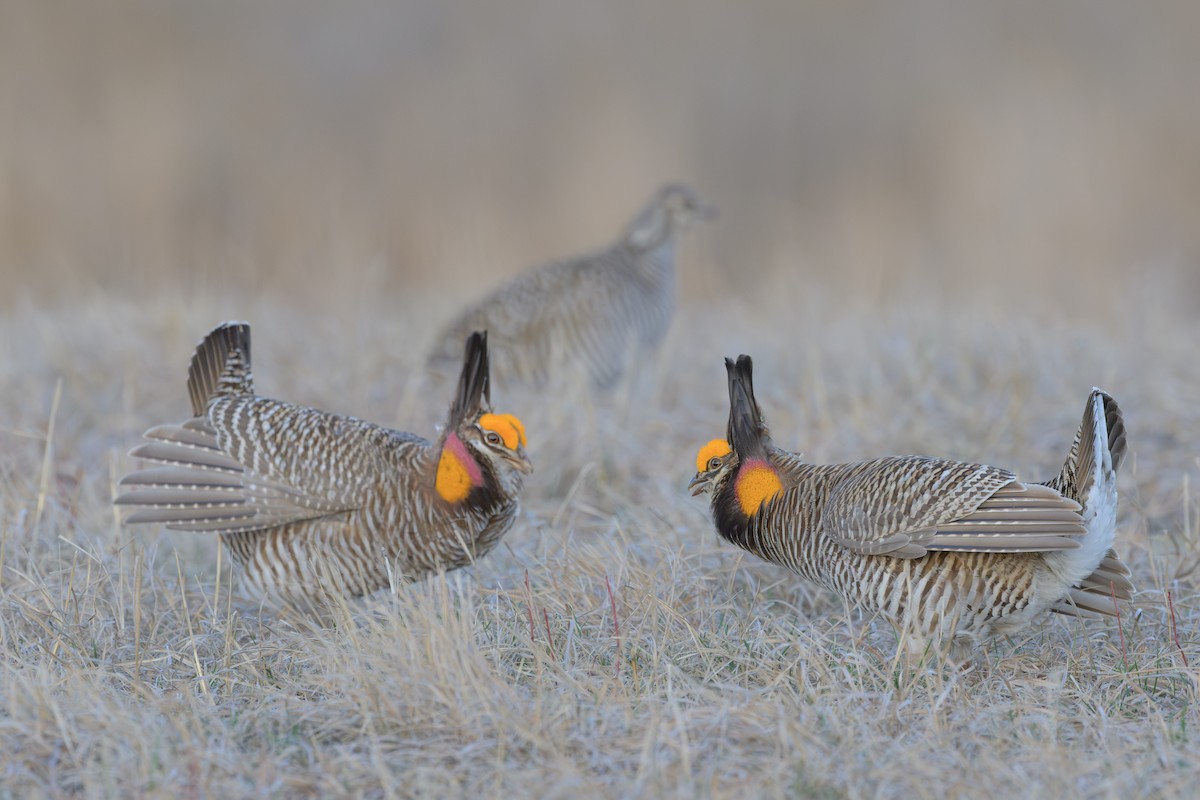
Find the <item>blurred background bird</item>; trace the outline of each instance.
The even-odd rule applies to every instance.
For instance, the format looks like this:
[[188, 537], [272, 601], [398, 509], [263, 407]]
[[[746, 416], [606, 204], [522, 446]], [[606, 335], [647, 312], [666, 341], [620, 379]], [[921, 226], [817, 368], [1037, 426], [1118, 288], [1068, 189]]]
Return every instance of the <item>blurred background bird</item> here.
[[1116, 475], [1127, 448], [1121, 410], [1110, 396], [1096, 388], [1087, 399], [1081, 423], [1059, 476], [1043, 484], [1023, 483], [1007, 470], [972, 463], [917, 456], [900, 456], [836, 465], [804, 464], [797, 455], [774, 446], [754, 396], [751, 357], [741, 355], [736, 363], [728, 359], [730, 410], [727, 442], [715, 439], [699, 451], [693, 489], [710, 492], [713, 520], [721, 537], [766, 560], [786, 567], [893, 623], [907, 648], [919, 654], [929, 646], [961, 664], [975, 642], [1023, 628], [1044, 610], [1081, 616], [1114, 615], [1117, 603], [1131, 598], [1130, 573], [1114, 550], [1117, 504]]
[[465, 331], [487, 329], [491, 337], [495, 377], [498, 383], [544, 386], [553, 378], [573, 379], [582, 373], [594, 389], [610, 389], [626, 371], [636, 354], [653, 350], [664, 338], [675, 310], [676, 294], [675, 258], [678, 236], [695, 222], [712, 218], [716, 211], [692, 189], [679, 183], [662, 186], [612, 245], [591, 254], [555, 262], [523, 274], [499, 288], [461, 314], [443, 332], [430, 355], [430, 366], [443, 369], [455, 359], [455, 350]]
[[412, 434], [255, 395], [251, 376], [250, 327], [229, 322], [214, 329], [198, 346], [190, 367], [188, 385], [194, 416], [182, 424], [156, 426], [131, 454], [158, 464], [123, 477], [116, 505], [134, 507], [126, 523], [165, 523], [168, 529], [220, 534], [242, 569], [247, 587], [265, 599], [305, 604], [337, 595], [368, 593], [388, 585], [471, 564], [494, 548], [516, 517], [523, 476], [533, 469], [525, 454], [526, 430], [515, 416], [491, 412], [487, 334], [476, 332], [467, 337], [458, 387], [441, 437], [434, 443]]

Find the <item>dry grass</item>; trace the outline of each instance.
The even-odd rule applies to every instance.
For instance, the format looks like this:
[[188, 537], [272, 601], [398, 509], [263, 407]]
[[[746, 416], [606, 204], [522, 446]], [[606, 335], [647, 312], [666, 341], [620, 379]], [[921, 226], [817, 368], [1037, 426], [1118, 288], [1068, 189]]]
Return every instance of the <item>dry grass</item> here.
[[[520, 405], [497, 389], [498, 402], [526, 417], [538, 465], [521, 520], [499, 550], [475, 568], [351, 604], [333, 629], [259, 610], [240, 596], [210, 538], [121, 529], [110, 506], [115, 477], [131, 464], [123, 454], [143, 427], [184, 411], [182, 372], [193, 341], [224, 314], [216, 302], [138, 309], [112, 299], [86, 308], [18, 312], [3, 321], [6, 402], [4, 440], [0, 739], [6, 793], [232, 795], [795, 796], [948, 796], [1189, 795], [1197, 779], [1200, 672], [1199, 522], [1189, 483], [1197, 473], [1200, 386], [1191, 346], [1200, 332], [1193, 320], [1153, 314], [1153, 293], [1143, 288], [1116, 322], [1041, 318], [989, 304], [904, 303], [888, 311], [811, 296], [781, 331], [768, 320], [787, 318], [777, 302], [757, 321], [742, 307], [721, 309], [729, 328], [712, 326], [713, 309], [688, 308], [678, 321], [657, 377], [644, 379], [609, 410]], [[1056, 619], [986, 650], [980, 670], [964, 676], [899, 663], [888, 626], [850, 613], [836, 598], [719, 543], [702, 505], [684, 493], [695, 447], [723, 428], [724, 379], [719, 356], [744, 348], [757, 355], [763, 400], [779, 440], [823, 460], [911, 450], [984, 459], [1040, 477], [1056, 469], [1089, 386], [1101, 382], [1124, 403], [1134, 453], [1121, 480], [1120, 546], [1135, 571], [1138, 613], [1117, 625]], [[427, 322], [419, 313], [400, 319], [381, 306], [309, 322], [294, 308], [261, 303], [235, 309], [255, 322], [259, 385], [264, 392], [409, 427], [443, 414], [445, 398], [424, 396], [417, 349]], [[554, 489], [565, 465], [578, 477], [569, 493]]]

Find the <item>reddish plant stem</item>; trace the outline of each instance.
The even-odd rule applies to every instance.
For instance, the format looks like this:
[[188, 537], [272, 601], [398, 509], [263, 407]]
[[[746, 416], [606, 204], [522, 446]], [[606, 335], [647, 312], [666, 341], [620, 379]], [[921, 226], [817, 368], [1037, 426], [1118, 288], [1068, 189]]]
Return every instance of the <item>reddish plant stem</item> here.
[[1185, 668], [1191, 668], [1187, 657], [1180, 643], [1178, 635], [1171, 591], [1167, 591], [1166, 594], [1168, 605], [1172, 637], [1175, 644], [1181, 655]]
[[620, 671], [620, 654], [621, 646], [619, 622], [617, 614], [617, 609], [615, 599], [608, 576], [606, 574], [605, 579], [611, 606], [613, 618], [614, 631], [614, 635], [616, 643], [615, 666], [615, 676], [619, 679]]

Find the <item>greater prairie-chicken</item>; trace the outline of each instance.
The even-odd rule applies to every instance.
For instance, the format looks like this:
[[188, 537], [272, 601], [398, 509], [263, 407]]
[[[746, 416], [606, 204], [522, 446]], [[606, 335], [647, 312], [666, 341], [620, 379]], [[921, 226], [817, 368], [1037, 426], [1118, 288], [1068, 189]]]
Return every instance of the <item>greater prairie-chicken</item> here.
[[466, 331], [487, 328], [491, 337], [495, 378], [501, 384], [512, 381], [543, 387], [552, 378], [577, 374], [581, 367], [594, 388], [608, 388], [620, 378], [636, 351], [657, 347], [669, 328], [675, 305], [675, 252], [678, 235], [693, 222], [710, 218], [715, 212], [689, 187], [672, 183], [661, 188], [613, 245], [592, 254], [553, 263], [523, 274], [497, 289], [465, 312], [442, 332], [430, 356], [430, 367], [446, 369], [456, 356], [454, 352]]
[[116, 505], [136, 507], [127, 523], [165, 523], [168, 529], [220, 534], [241, 569], [249, 589], [263, 597], [302, 604], [340, 594], [362, 594], [438, 571], [464, 566], [489, 552], [515, 521], [523, 476], [531, 471], [524, 428], [515, 416], [491, 412], [487, 333], [474, 332], [467, 338], [461, 375], [444, 431], [436, 442], [359, 420], [254, 395], [250, 367], [250, 330], [247, 324], [229, 323], [217, 327], [200, 343], [191, 362], [188, 381], [193, 417], [182, 424], [155, 426], [131, 455], [159, 464], [125, 476]]
[[736, 362], [726, 359], [731, 407], [726, 440], [713, 440], [699, 452], [692, 493], [709, 492], [714, 523], [722, 538], [846, 597], [853, 605], [888, 619], [912, 651], [931, 645], [960, 662], [975, 642], [1022, 628], [1044, 610], [1087, 617], [1114, 613], [1114, 603], [1131, 598], [1130, 574], [1113, 549], [1117, 503], [1116, 474], [1126, 452], [1125, 427], [1116, 400], [1097, 388], [1089, 395], [1081, 423], [1059, 476], [1044, 483], [1023, 482], [1009, 471], [985, 465], [918, 456], [887, 457], [851, 464], [819, 465], [804, 463], [800, 456], [774, 446], [754, 396], [751, 358], [742, 355]]

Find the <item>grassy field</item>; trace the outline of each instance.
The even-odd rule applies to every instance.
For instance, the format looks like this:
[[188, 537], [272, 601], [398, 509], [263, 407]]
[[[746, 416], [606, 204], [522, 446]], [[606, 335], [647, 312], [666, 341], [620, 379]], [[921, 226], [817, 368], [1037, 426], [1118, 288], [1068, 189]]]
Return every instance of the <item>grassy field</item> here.
[[[0, 797], [464, 796], [627, 797], [1193, 797], [1200, 778], [1200, 466], [1200, 156], [1200, 6], [1188, 0], [853, 3], [630, 0], [187, 3], [176, 0], [12, 0], [0, 3]], [[680, 311], [661, 355], [612, 398], [537, 398], [496, 386], [496, 404], [526, 421], [535, 467], [517, 525], [477, 567], [348, 604], [333, 627], [262, 610], [242, 596], [216, 540], [122, 527], [110, 501], [142, 430], [186, 414], [185, 369], [196, 340], [223, 319], [253, 323], [256, 385], [266, 394], [431, 435], [450, 398], [422, 369], [433, 328], [488, 286], [537, 263], [609, 242], [661, 181], [687, 180], [720, 210], [720, 219], [688, 234], [680, 249]], [[725, 431], [725, 355], [753, 354], [757, 389], [777, 442], [820, 462], [917, 452], [993, 463], [1039, 481], [1056, 474], [1092, 385], [1110, 390], [1125, 410], [1131, 452], [1120, 478], [1119, 547], [1138, 585], [1133, 610], [1118, 623], [1049, 619], [1015, 639], [994, 642], [967, 675], [901, 663], [888, 625], [718, 541], [704, 504], [686, 493], [697, 447]]]
[[[0, 750], [5, 794], [232, 796], [241, 794], [507, 796], [1189, 796], [1199, 775], [1200, 525], [1190, 483], [1200, 469], [1194, 446], [1200, 427], [1200, 385], [1193, 349], [1200, 327], [1146, 284], [1123, 295], [1123, 314], [1035, 313], [997, 304], [910, 300], [886, 309], [811, 294], [796, 313], [775, 302], [757, 319], [748, 306], [684, 308], [655, 377], [598, 408], [550, 407], [497, 390], [496, 402], [526, 418], [537, 466], [520, 520], [497, 552], [472, 569], [355, 602], [333, 629], [260, 610], [240, 595], [215, 540], [120, 527], [109, 502], [140, 430], [186, 412], [183, 377], [192, 344], [228, 307], [214, 300], [143, 306], [107, 298], [92, 305], [13, 312], [2, 324], [4, 427]], [[1089, 387], [1101, 383], [1124, 404], [1132, 455], [1122, 476], [1118, 542], [1137, 579], [1136, 610], [1120, 624], [1054, 619], [984, 651], [979, 670], [963, 676], [897, 662], [892, 631], [787, 573], [719, 543], [702, 503], [684, 492], [696, 446], [722, 431], [725, 399], [721, 356], [742, 350], [756, 355], [762, 400], [778, 441], [823, 461], [911, 451], [985, 460], [1043, 479], [1058, 469]], [[382, 306], [313, 318], [289, 304], [232, 303], [254, 325], [259, 391], [426, 432], [448, 399], [426, 393], [418, 365], [431, 311], [399, 315]], [[558, 473], [568, 467], [577, 478], [564, 495]]]

